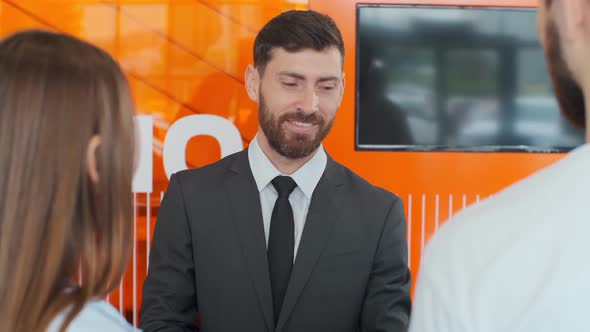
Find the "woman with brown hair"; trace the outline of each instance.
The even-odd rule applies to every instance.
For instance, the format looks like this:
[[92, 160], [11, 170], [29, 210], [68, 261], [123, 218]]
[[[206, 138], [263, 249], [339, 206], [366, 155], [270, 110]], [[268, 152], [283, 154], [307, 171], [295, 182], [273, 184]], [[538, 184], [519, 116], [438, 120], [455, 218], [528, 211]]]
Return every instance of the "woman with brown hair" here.
[[132, 329], [116, 310], [100, 300], [117, 286], [127, 263], [132, 242], [131, 203], [131, 185], [133, 172], [134, 140], [132, 105], [128, 84], [118, 65], [106, 52], [68, 35], [39, 31], [24, 31], [0, 40], [0, 331], [126, 331]]

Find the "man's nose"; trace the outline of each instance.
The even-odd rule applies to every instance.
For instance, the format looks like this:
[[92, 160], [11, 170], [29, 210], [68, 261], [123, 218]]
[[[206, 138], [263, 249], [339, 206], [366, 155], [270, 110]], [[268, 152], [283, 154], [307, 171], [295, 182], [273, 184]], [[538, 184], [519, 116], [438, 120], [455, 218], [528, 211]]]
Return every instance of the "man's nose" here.
[[309, 88], [311, 89], [305, 89], [302, 93], [301, 100], [298, 108], [302, 111], [308, 114], [318, 111], [319, 107], [319, 98], [316, 92], [313, 88]]

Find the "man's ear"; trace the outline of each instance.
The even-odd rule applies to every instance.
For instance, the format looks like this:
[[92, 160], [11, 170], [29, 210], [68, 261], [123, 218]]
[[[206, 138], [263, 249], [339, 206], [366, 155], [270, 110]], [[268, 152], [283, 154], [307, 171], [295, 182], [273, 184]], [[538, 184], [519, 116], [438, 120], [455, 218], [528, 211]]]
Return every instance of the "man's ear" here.
[[575, 43], [583, 39], [586, 39], [586, 32], [588, 29], [589, 20], [590, 18], [587, 12], [590, 8], [589, 0], [568, 0], [564, 1], [557, 1], [552, 5], [556, 11], [557, 18], [556, 21], [562, 21], [562, 35], [566, 42], [571, 42]]
[[547, 45], [547, 34], [546, 34], [548, 22], [548, 9], [546, 4], [546, 0], [539, 0], [539, 3], [537, 11], [536, 21], [536, 25], [537, 33], [539, 37], [539, 41], [544, 49]]
[[343, 99], [344, 89], [345, 91], [346, 81], [345, 74], [343, 71], [342, 77], [342, 81], [341, 79], [342, 86], [340, 90], [339, 102], [338, 105], [340, 106], [341, 103]]
[[97, 149], [100, 145], [100, 137], [97, 135], [93, 135], [89, 141], [87, 148], [86, 162], [87, 166], [87, 171], [91, 182], [95, 185], [99, 183], [99, 176], [98, 171], [97, 160], [96, 155]]
[[253, 65], [249, 65], [246, 69], [245, 76], [245, 85], [249, 98], [254, 102], [258, 103], [259, 99], [259, 91], [260, 77], [257, 69]]

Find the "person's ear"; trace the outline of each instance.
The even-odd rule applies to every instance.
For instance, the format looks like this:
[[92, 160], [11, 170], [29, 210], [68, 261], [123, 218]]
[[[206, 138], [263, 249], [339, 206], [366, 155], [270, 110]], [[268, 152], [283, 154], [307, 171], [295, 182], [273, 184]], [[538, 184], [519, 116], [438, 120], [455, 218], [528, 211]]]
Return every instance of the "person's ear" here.
[[87, 148], [86, 162], [88, 175], [91, 181], [94, 185], [98, 184], [100, 179], [98, 172], [97, 158], [96, 157], [97, 150], [101, 143], [99, 135], [93, 135], [89, 141]]
[[260, 77], [257, 69], [253, 65], [249, 65], [246, 69], [245, 76], [245, 84], [248, 96], [254, 102], [258, 103], [259, 99], [259, 91]]
[[346, 81], [345, 74], [344, 72], [342, 75], [341, 83], [342, 85], [340, 91], [339, 102], [338, 104], [340, 105], [343, 99], [343, 96], [346, 85]]
[[586, 36], [586, 32], [588, 29], [589, 17], [587, 12], [590, 8], [589, 0], [567, 0], [565, 1], [558, 1], [553, 4], [556, 8], [556, 16], [557, 14], [556, 22], [561, 22], [562, 27], [561, 32], [565, 42], [576, 43], [582, 40], [585, 42]]

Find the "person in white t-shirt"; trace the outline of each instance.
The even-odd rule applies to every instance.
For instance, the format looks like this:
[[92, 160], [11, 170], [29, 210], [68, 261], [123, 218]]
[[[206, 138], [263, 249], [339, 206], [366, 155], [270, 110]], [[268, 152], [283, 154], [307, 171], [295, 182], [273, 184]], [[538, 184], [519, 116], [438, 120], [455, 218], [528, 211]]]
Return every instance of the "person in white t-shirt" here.
[[[472, 208], [468, 208], [451, 219], [431, 240], [424, 255], [415, 292], [415, 300], [410, 332], [509, 332], [590, 331], [590, 229], [590, 144], [586, 144], [573, 151], [559, 162], [513, 185]], [[590, 91], [590, 0], [541, 0], [538, 15], [538, 27], [541, 41], [545, 49], [556, 96], [563, 114], [576, 125], [588, 128], [588, 119]], [[587, 142], [590, 142], [590, 133], [586, 132]]]
[[0, 40], [0, 331], [129, 331], [133, 330], [121, 315], [102, 299], [119, 283], [127, 263], [132, 242], [132, 224], [131, 185], [134, 166], [134, 150], [133, 109], [128, 84], [119, 66], [107, 53], [87, 43], [68, 35], [42, 31], [22, 31]]

